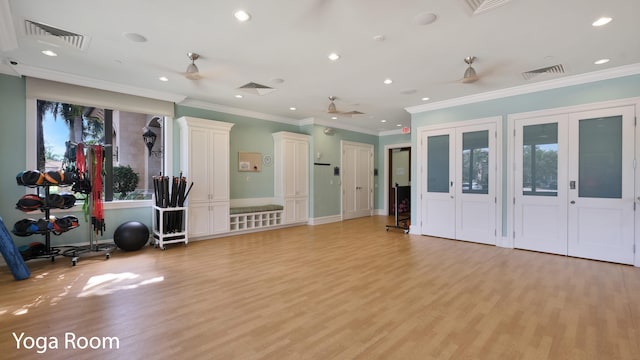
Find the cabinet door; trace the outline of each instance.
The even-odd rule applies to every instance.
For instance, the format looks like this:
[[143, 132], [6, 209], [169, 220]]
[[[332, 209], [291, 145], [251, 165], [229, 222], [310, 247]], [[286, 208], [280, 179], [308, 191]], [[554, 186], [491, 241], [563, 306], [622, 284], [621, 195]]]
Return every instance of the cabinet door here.
[[212, 219], [209, 220], [213, 228], [211, 229], [214, 234], [229, 232], [229, 218], [229, 202], [215, 202], [211, 204], [211, 211]]
[[207, 161], [211, 164], [210, 173], [208, 181], [211, 185], [212, 193], [211, 201], [228, 201], [229, 197], [229, 134], [226, 132], [213, 131], [211, 137], [210, 152], [206, 154]]
[[196, 237], [205, 236], [211, 234], [210, 228], [211, 226], [211, 216], [210, 205], [207, 203], [203, 204], [191, 204], [189, 207], [188, 226], [188, 237]]
[[307, 222], [308, 220], [308, 202], [309, 204], [308, 198], [297, 198], [295, 201], [295, 222]]
[[283, 150], [282, 155], [283, 159], [282, 164], [283, 174], [282, 178], [283, 182], [282, 186], [283, 188], [283, 197], [289, 197], [296, 196], [297, 189], [296, 186], [296, 175], [297, 144], [295, 141], [285, 140], [282, 145]]
[[308, 196], [308, 185], [309, 181], [308, 176], [308, 163], [309, 151], [307, 142], [296, 142], [295, 147], [295, 159], [293, 164], [294, 166], [295, 188], [295, 196]]
[[210, 176], [212, 171], [211, 164], [210, 155], [211, 132], [202, 128], [192, 128], [188, 130], [189, 132], [189, 140], [188, 177], [194, 184], [189, 194], [189, 203], [210, 202], [211, 200]]
[[285, 198], [284, 200], [283, 223], [286, 224], [295, 223], [296, 221], [296, 199], [294, 198]]

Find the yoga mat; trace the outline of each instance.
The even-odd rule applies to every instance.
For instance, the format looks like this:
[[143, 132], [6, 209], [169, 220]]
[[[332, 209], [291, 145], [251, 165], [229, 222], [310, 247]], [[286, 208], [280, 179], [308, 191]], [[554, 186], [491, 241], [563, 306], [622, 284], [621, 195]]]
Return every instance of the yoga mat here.
[[0, 218], [0, 250], [16, 281], [17, 280], [23, 280], [30, 277], [30, 271], [15, 244], [1, 217]]

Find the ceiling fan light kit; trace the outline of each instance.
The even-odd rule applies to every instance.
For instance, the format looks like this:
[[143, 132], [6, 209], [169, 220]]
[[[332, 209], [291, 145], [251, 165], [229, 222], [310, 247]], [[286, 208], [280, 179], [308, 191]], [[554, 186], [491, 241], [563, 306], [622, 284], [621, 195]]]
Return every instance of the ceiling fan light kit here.
[[329, 104], [327, 112], [332, 114], [337, 112], [336, 106], [334, 102], [336, 99], [336, 97], [334, 96], [329, 96], [330, 104]]
[[465, 71], [462, 81], [464, 83], [470, 83], [474, 82], [478, 80], [478, 77], [476, 72], [472, 65], [476, 58], [475, 56], [469, 56], [464, 59], [465, 63], [467, 63], [468, 67]]
[[191, 80], [196, 80], [200, 79], [199, 69], [198, 68], [195, 64], [195, 60], [197, 60], [200, 56], [196, 53], [190, 52], [187, 54], [189, 59], [191, 60], [191, 64], [189, 64], [185, 72], [186, 73], [186, 77]]

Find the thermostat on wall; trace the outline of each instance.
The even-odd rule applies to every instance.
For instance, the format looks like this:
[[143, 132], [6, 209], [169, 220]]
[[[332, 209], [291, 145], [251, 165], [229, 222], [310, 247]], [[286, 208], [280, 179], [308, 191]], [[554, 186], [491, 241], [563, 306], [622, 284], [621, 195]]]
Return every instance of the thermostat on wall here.
[[265, 166], [269, 166], [271, 165], [273, 160], [271, 155], [269, 155], [267, 154], [263, 156], [263, 163]]

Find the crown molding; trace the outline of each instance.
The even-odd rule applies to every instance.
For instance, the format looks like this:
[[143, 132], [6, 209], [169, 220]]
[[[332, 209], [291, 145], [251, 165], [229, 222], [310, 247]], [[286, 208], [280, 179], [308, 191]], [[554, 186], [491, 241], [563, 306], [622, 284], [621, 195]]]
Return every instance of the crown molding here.
[[201, 109], [208, 110], [241, 116], [282, 123], [293, 125], [299, 125], [299, 120], [295, 119], [268, 114], [224, 105], [216, 104], [204, 101], [187, 98], [180, 102], [179, 105], [192, 107]]
[[178, 103], [184, 100], [185, 96], [178, 94], [163, 92], [116, 83], [76, 75], [52, 70], [39, 68], [21, 64], [18, 64], [11, 67], [20, 75], [54, 81], [103, 90], [144, 97], [154, 99]]
[[4, 51], [4, 52], [13, 50], [18, 47], [17, 36], [16, 34], [10, 7], [9, 0], [0, 0], [0, 51]]
[[404, 134], [402, 133], [402, 129], [396, 129], [392, 130], [382, 131], [378, 133], [379, 136], [383, 136], [398, 135], [410, 135], [408, 134]]
[[583, 74], [571, 76], [514, 87], [467, 96], [426, 104], [410, 107], [406, 107], [405, 110], [412, 114], [464, 105], [519, 95], [583, 84], [638, 74], [640, 73], [640, 63], [627, 65]]

